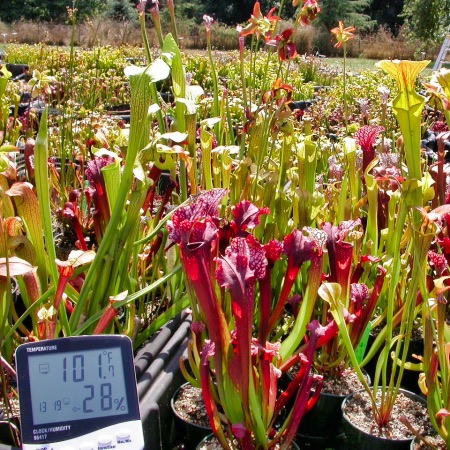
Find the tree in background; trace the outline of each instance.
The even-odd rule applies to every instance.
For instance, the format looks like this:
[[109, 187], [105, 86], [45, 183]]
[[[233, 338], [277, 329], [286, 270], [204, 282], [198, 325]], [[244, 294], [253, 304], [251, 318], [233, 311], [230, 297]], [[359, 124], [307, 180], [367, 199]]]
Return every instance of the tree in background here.
[[400, 15], [403, 9], [404, 4], [404, 0], [391, 0], [387, 1], [372, 1], [371, 5], [364, 11], [377, 23], [377, 27], [384, 27], [386, 28], [395, 35], [397, 35], [403, 23], [403, 19]]
[[[176, 17], [185, 20], [198, 24], [202, 24], [203, 20], [203, 15], [210, 13], [206, 4], [200, 0], [187, 0], [180, 2], [175, 0], [175, 7]], [[159, 7], [161, 15], [161, 19], [162, 23], [168, 24], [170, 21], [170, 17], [166, 1], [160, 1]]]
[[434, 43], [443, 41], [446, 34], [450, 34], [450, 0], [410, 0], [405, 2], [402, 13], [405, 23], [408, 35], [419, 40], [421, 44], [420, 50], [426, 51], [428, 47]]
[[11, 0], [8, 2], [4, 1], [0, 2], [0, 20], [3, 22], [10, 23], [19, 20], [23, 16], [24, 10], [24, 2], [16, 0]]
[[[66, 22], [68, 18], [66, 9], [75, 5], [77, 12], [77, 20], [82, 21], [100, 14], [109, 17], [117, 17], [121, 20], [135, 17], [135, 6], [139, 0], [6, 0], [0, 0], [0, 20], [9, 23], [22, 19], [36, 21]], [[320, 4], [323, 10], [321, 17], [322, 24], [328, 30], [336, 26], [339, 20], [355, 26], [360, 30], [364, 30], [372, 26], [371, 19], [375, 19], [379, 25], [387, 24], [393, 32], [402, 20], [398, 15], [403, 5], [403, 0], [391, 0], [383, 2], [371, 2], [371, 0], [320, 0]], [[256, 0], [193, 0], [179, 1], [175, 0], [177, 16], [188, 19], [197, 24], [201, 23], [204, 13], [213, 16], [215, 20], [231, 26], [244, 23], [250, 18]], [[285, 0], [281, 16], [286, 19], [292, 19], [295, 11], [290, 0]], [[280, 6], [280, 0], [260, 0], [261, 10], [265, 13], [275, 6]], [[160, 0], [160, 8], [162, 12], [166, 9], [167, 0]], [[408, 3], [419, 3], [417, 0]], [[439, 4], [439, 0], [433, 1]]]
[[126, 0], [108, 0], [106, 5], [106, 9], [104, 13], [105, 17], [112, 20], [122, 21], [138, 21], [137, 17], [136, 6], [134, 1]]
[[366, 12], [373, 0], [322, 0], [319, 2], [322, 9], [321, 13], [318, 17], [316, 24], [324, 27], [328, 31], [337, 26], [338, 22], [342, 21], [346, 24], [356, 27], [358, 31], [368, 31], [373, 28], [376, 24]]
[[74, 2], [71, 0], [0, 0], [0, 20], [6, 23], [11, 23], [22, 19], [26, 20], [39, 21], [66, 22], [68, 18], [67, 8], [71, 8], [75, 7], [77, 10], [77, 18], [79, 21], [94, 16], [104, 9], [104, 0], [77, 0]]
[[[214, 19], [229, 25], [234, 25], [246, 22], [250, 17], [252, 13], [255, 0], [230, 0], [226, 1], [210, 0], [206, 0], [202, 2], [207, 13], [215, 18]], [[261, 8], [262, 11], [267, 12], [271, 7], [275, 6], [276, 2], [265, 0], [260, 0]]]

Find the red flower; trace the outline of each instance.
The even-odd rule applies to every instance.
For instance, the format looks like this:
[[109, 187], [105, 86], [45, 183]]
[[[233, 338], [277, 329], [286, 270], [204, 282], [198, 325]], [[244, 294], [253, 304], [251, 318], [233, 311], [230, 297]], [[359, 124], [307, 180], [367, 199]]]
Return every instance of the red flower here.
[[265, 92], [262, 97], [263, 103], [267, 103], [271, 99], [275, 99], [279, 103], [287, 101], [288, 102], [291, 100], [292, 94], [294, 90], [292, 86], [283, 82], [282, 78], [278, 78], [274, 83], [271, 90]]
[[438, 276], [442, 276], [445, 272], [448, 272], [448, 264], [446, 259], [444, 255], [443, 254], [439, 254], [435, 252], [430, 250], [428, 253], [429, 262], [430, 266], [434, 266], [436, 272]]
[[247, 230], [254, 229], [260, 222], [260, 215], [265, 214], [269, 214], [270, 212], [269, 208], [265, 207], [263, 208], [259, 208], [247, 200], [243, 200], [237, 205], [233, 208], [232, 213], [234, 217], [233, 221], [231, 223], [231, 227], [235, 235], [237, 235], [241, 232]]
[[290, 28], [285, 30], [285, 31], [278, 35], [273, 39], [267, 41], [267, 45], [271, 45], [277, 47], [278, 54], [281, 60], [285, 61], [285, 60], [293, 58], [297, 55], [296, 47], [294, 43], [290, 39], [294, 32], [294, 28]]
[[[310, 25], [312, 21], [316, 19], [317, 15], [322, 11], [319, 5], [316, 0], [306, 0], [301, 10], [297, 20], [300, 25], [305, 26]], [[297, 0], [293, 0], [293, 6], [297, 6], [300, 2]]]
[[256, 33], [257, 36], [263, 35], [267, 37], [272, 33], [274, 24], [281, 19], [277, 16], [274, 16], [273, 14], [276, 8], [272, 8], [266, 16], [261, 13], [260, 4], [258, 0], [254, 6], [253, 13], [250, 19], [249, 18], [249, 23], [240, 33], [241, 36], [245, 36]]

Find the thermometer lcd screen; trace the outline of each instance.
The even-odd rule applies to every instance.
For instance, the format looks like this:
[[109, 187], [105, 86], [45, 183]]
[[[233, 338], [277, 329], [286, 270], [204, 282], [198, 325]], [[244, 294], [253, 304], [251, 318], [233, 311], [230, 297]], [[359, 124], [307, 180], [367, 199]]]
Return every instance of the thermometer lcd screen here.
[[33, 423], [35, 425], [66, 422], [128, 414], [129, 410], [124, 372], [122, 360], [122, 351], [120, 346], [87, 350], [59, 353], [36, 353], [28, 357]]

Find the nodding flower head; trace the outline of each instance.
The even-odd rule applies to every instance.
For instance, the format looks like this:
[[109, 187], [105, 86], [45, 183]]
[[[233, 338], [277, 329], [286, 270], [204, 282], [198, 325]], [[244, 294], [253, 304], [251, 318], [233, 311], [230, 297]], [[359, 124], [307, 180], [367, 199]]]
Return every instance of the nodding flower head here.
[[147, 0], [140, 0], [137, 5], [137, 9], [138, 9], [140, 15], [145, 13], [145, 11]]
[[203, 19], [205, 26], [208, 31], [210, 31], [212, 26], [214, 22], [214, 19], [212, 17], [205, 14], [203, 17]]
[[353, 32], [356, 31], [356, 28], [352, 26], [350, 27], [344, 27], [344, 23], [341, 21], [339, 21], [338, 27], [333, 28], [331, 31], [332, 35], [333, 34], [336, 41], [334, 45], [337, 49], [338, 48], [342, 47], [348, 40], [350, 40], [354, 38], [354, 36]]
[[284, 31], [273, 39], [268, 40], [266, 43], [269, 45], [276, 46], [279, 57], [283, 61], [293, 58], [297, 55], [296, 47], [295, 43], [291, 39], [294, 32], [294, 28], [289, 28]]
[[[298, 16], [298, 23], [303, 26], [311, 25], [311, 22], [316, 19], [318, 14], [322, 11], [319, 5], [316, 0], [305, 0], [304, 4]], [[297, 0], [293, 0], [293, 6], [297, 6], [300, 2]]]
[[381, 95], [381, 99], [382, 105], [387, 105], [389, 99], [390, 93], [390, 89], [384, 86], [380, 86], [378, 89], [378, 91]]
[[272, 8], [266, 16], [263, 15], [260, 8], [260, 3], [261, 2], [257, 1], [254, 6], [253, 12], [249, 20], [249, 24], [244, 28], [240, 32], [241, 36], [245, 36], [253, 34], [260, 36], [262, 35], [266, 38], [270, 38], [275, 25], [280, 19], [278, 16], [274, 16], [274, 12], [277, 7]]

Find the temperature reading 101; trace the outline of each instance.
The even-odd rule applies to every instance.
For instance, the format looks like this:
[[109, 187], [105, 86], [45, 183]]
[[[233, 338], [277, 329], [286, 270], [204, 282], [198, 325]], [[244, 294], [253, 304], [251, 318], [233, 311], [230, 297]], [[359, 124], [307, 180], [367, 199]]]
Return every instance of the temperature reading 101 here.
[[[74, 354], [72, 357], [63, 357], [63, 369], [62, 373], [64, 382], [83, 382], [85, 379], [85, 354]], [[99, 379], [107, 379], [114, 377], [113, 352], [105, 350], [97, 355], [98, 369], [98, 375]]]
[[33, 394], [33, 418], [35, 424], [57, 422], [64, 420], [75, 420], [119, 415], [128, 413], [128, 404], [123, 367], [121, 363], [121, 348], [104, 348], [95, 350], [88, 350], [81, 352], [52, 353], [31, 355], [29, 361], [30, 382]]

